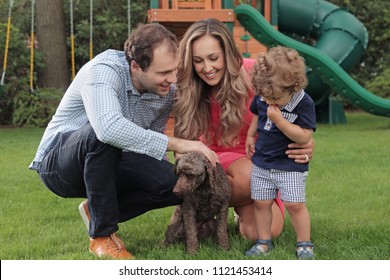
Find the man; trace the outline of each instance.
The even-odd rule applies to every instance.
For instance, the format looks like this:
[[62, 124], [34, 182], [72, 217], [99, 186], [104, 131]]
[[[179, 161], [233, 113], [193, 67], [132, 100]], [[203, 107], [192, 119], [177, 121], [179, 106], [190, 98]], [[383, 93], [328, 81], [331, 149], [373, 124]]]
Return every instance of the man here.
[[50, 190], [61, 197], [87, 197], [79, 209], [89, 231], [90, 239], [89, 249], [93, 254], [118, 259], [130, 259], [134, 258], [116, 234], [119, 223], [137, 216], [150, 210], [180, 203], [179, 199], [173, 195], [172, 190], [176, 180], [171, 163], [163, 159], [167, 150], [179, 153], [194, 151], [202, 152], [214, 165], [218, 159], [215, 153], [198, 141], [189, 141], [167, 136], [163, 133], [171, 110], [178, 60], [178, 42], [175, 35], [159, 24], [149, 24], [141, 26], [130, 35], [126, 42], [124, 51], [106, 50], [82, 67], [66, 92], [55, 114], [47, 127], [30, 168], [37, 171], [41, 179]]

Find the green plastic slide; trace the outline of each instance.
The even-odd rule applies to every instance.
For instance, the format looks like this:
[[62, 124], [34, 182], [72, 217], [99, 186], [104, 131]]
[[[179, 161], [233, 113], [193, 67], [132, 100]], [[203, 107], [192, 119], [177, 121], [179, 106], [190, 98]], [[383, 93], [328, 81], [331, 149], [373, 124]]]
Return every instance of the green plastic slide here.
[[350, 13], [326, 1], [318, 0], [302, 0], [298, 1], [278, 0], [278, 27], [282, 32], [313, 37], [318, 40], [316, 45], [312, 46], [298, 41], [278, 31], [263, 17], [261, 13], [251, 6], [246, 4], [242, 4], [235, 7], [235, 13], [242, 26], [258, 41], [268, 46], [283, 45], [296, 49], [305, 59], [308, 69], [309, 84], [307, 91], [316, 103], [316, 108], [324, 102], [328, 102], [329, 96], [329, 87], [339, 94], [343, 96], [352, 104], [372, 114], [390, 117], [390, 100], [381, 98], [368, 91], [350, 77], [346, 71], [359, 62], [368, 42], [368, 36], [365, 27]]

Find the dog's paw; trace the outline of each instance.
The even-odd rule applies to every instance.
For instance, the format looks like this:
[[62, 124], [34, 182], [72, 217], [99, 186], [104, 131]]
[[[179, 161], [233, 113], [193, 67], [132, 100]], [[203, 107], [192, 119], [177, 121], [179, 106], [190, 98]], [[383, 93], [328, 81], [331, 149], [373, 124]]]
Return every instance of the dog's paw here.
[[228, 244], [219, 244], [219, 247], [224, 250], [230, 250], [230, 245]]
[[188, 246], [187, 244], [186, 249], [187, 253], [191, 255], [196, 255], [198, 253], [199, 249], [199, 245], [192, 245]]
[[226, 239], [221, 239], [216, 242], [218, 242], [218, 246], [223, 249], [225, 250], [229, 250], [230, 249], [230, 245], [228, 240]]
[[168, 245], [167, 241], [164, 239], [165, 240], [161, 240], [159, 243], [159, 246], [162, 247], [164, 247]]

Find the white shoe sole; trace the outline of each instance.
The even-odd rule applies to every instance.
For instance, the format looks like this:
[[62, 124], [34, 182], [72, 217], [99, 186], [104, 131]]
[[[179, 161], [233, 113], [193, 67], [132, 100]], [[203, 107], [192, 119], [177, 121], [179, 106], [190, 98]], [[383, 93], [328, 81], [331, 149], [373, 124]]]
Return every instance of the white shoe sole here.
[[89, 222], [90, 222], [86, 212], [85, 211], [84, 206], [84, 202], [82, 202], [79, 206], [79, 211], [83, 221], [88, 231], [89, 231]]
[[236, 212], [235, 210], [233, 214], [234, 214], [234, 223], [235, 225], [239, 225], [239, 221], [240, 217], [239, 216]]

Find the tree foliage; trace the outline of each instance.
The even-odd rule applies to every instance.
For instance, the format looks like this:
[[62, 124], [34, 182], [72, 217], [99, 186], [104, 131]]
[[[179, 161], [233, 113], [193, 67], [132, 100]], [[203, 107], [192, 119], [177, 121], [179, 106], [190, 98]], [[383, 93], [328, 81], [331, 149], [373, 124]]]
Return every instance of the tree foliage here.
[[[92, 40], [93, 56], [109, 48], [121, 50], [127, 37], [129, 32], [128, 27], [128, 11], [127, 0], [119, 0], [115, 1], [105, 0], [93, 0], [92, 19]], [[90, 17], [91, 16], [90, 1], [82, 0], [73, 0], [73, 21], [75, 41], [75, 51], [76, 71], [89, 60], [91, 24]], [[130, 28], [133, 29], [140, 23], [145, 23], [149, 1], [131, 0], [130, 11]], [[69, 1], [65, 1], [66, 4], [65, 9], [66, 17], [68, 20], [67, 24], [68, 35], [70, 35], [70, 12]]]
[[[12, 123], [12, 117], [14, 109], [14, 99], [21, 90], [29, 91], [30, 63], [30, 54], [29, 43], [27, 39], [26, 34], [13, 25], [10, 25], [10, 33], [8, 53], [4, 83], [1, 87], [0, 94], [0, 124], [8, 124]], [[0, 61], [3, 71], [5, 47], [5, 41], [7, 26], [5, 23], [0, 23]], [[37, 52], [35, 55], [35, 70], [40, 70], [43, 66], [43, 59], [41, 53]]]
[[375, 94], [382, 97], [390, 98], [390, 71], [388, 69], [390, 65], [390, 55], [389, 51], [390, 39], [390, 6], [388, 0], [373, 0], [369, 1], [365, 0], [356, 0], [352, 1], [348, 0], [328, 0], [338, 6], [346, 8], [362, 22], [368, 30], [369, 38], [369, 43], [364, 56], [360, 65], [358, 65], [352, 70], [351, 75], [364, 87]]
[[[45, 98], [32, 98], [26, 103], [26, 94], [29, 90], [30, 52], [28, 40], [31, 30], [31, 0], [14, 0], [11, 19], [11, 32], [5, 82], [0, 91], [0, 124], [12, 124], [14, 115], [14, 123], [27, 124], [24, 122], [20, 122], [21, 116], [20, 110], [16, 110], [20, 104], [28, 104], [32, 106], [51, 106], [52, 102], [46, 104]], [[106, 0], [94, 0], [92, 13], [93, 51], [95, 55], [108, 48], [122, 49], [128, 34], [128, 13], [127, 0], [110, 1]], [[82, 0], [73, 0], [73, 27], [75, 38], [75, 65], [76, 71], [89, 60], [90, 24], [90, 1]], [[0, 62], [3, 67], [9, 4], [9, 0], [0, 0]], [[132, 28], [146, 21], [146, 17], [149, 1], [131, 0], [130, 17]], [[64, 0], [64, 8], [65, 16], [67, 53], [63, 54], [71, 64], [70, 31], [70, 0]], [[37, 73], [43, 69], [43, 57], [40, 51], [38, 42], [34, 60], [34, 69]], [[67, 69], [70, 77], [72, 69]], [[34, 72], [34, 79], [38, 76]], [[30, 103], [36, 101], [40, 104]]]

